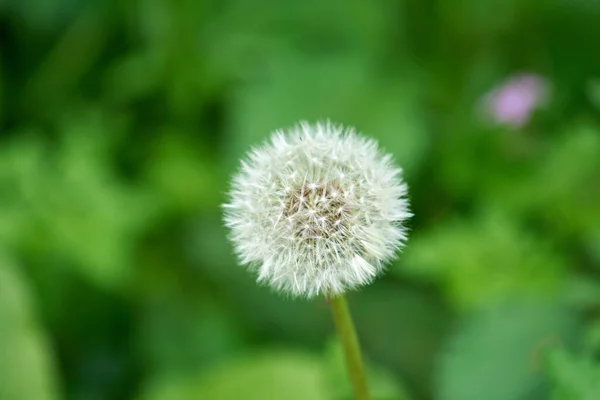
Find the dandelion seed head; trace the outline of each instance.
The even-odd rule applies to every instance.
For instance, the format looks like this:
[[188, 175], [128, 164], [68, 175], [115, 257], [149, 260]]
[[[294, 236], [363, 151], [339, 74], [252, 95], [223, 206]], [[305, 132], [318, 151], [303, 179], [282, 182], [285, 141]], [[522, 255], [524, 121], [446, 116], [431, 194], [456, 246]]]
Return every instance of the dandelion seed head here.
[[296, 296], [312, 297], [321, 294], [336, 295], [369, 283], [380, 273], [406, 241], [406, 230], [404, 223], [411, 215], [408, 208], [407, 187], [401, 177], [401, 170], [392, 164], [391, 157], [380, 152], [375, 141], [361, 136], [352, 129], [328, 123], [302, 123], [287, 131], [276, 131], [265, 144], [250, 151], [232, 182], [228, 203], [224, 205], [225, 223], [230, 230], [230, 237], [241, 262], [257, 272], [258, 281], [269, 285], [277, 290]]

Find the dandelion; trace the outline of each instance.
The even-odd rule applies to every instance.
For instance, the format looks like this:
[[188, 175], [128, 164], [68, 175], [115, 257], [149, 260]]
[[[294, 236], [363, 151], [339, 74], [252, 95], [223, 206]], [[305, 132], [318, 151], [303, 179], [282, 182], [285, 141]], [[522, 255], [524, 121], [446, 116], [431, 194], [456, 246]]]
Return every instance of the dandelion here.
[[324, 293], [332, 309], [334, 320], [345, 354], [350, 379], [357, 399], [368, 399], [369, 395], [359, 344], [353, 322], [343, 293], [371, 282], [384, 268], [406, 241], [406, 229], [403, 223], [410, 217], [406, 196], [407, 188], [401, 177], [401, 169], [393, 166], [391, 156], [379, 152], [376, 141], [359, 136], [354, 129], [334, 125], [328, 122], [313, 124], [301, 123], [287, 132], [276, 131], [267, 143], [251, 151], [233, 180], [229, 203], [224, 205], [226, 225], [231, 229], [230, 236], [241, 262], [257, 272], [258, 280], [282, 292], [295, 296], [313, 297]]
[[401, 170], [393, 166], [391, 156], [380, 153], [375, 141], [360, 136], [351, 128], [345, 128], [328, 123], [311, 125], [303, 123], [286, 132], [276, 131], [265, 145], [251, 151], [240, 171], [234, 178], [229, 203], [225, 205], [225, 221], [231, 232], [230, 236], [241, 262], [257, 272], [258, 280], [280, 291], [296, 296], [312, 297], [321, 294], [334, 296], [371, 282], [394, 256], [406, 239], [406, 230], [403, 223], [410, 215], [406, 197], [407, 187], [401, 178]]

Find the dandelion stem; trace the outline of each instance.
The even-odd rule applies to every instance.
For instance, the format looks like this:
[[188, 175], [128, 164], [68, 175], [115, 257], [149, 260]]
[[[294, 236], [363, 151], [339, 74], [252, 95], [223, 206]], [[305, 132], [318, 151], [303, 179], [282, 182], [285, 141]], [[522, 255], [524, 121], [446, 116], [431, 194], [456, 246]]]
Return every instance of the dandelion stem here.
[[344, 295], [340, 295], [329, 299], [329, 303], [331, 307], [336, 328], [343, 347], [349, 376], [351, 381], [356, 400], [369, 400], [369, 395], [364, 366], [361, 354], [360, 346], [352, 318]]

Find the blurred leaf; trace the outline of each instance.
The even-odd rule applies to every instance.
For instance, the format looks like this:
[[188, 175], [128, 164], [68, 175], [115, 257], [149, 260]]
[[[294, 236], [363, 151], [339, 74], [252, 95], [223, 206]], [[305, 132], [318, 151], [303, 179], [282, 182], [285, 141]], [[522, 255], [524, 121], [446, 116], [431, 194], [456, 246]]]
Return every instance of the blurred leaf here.
[[156, 143], [153, 156], [149, 162], [148, 179], [156, 192], [161, 197], [168, 207], [176, 211], [188, 212], [208, 208], [215, 209], [222, 199], [222, 194], [226, 189], [218, 190], [221, 184], [213, 170], [216, 162], [206, 149], [200, 148], [199, 144], [192, 142], [186, 133], [173, 129], [168, 129], [160, 135], [160, 140]]
[[210, 306], [191, 299], [177, 299], [174, 293], [171, 299], [150, 302], [143, 314], [139, 329], [141, 349], [145, 357], [145, 363], [150, 375], [155, 376], [172, 376], [183, 375], [215, 364], [240, 349], [243, 342], [243, 331], [225, 310]]
[[186, 379], [175, 380], [153, 384], [140, 399], [147, 400], [194, 400], [200, 398], [215, 400], [236, 400], [240, 399], [255, 400], [277, 400], [282, 399], [297, 400], [309, 400], [330, 399], [325, 386], [322, 366], [319, 359], [302, 353], [283, 351], [260, 354], [222, 364], [200, 376], [191, 376]]
[[[337, 342], [328, 346], [323, 358], [314, 357], [303, 353], [286, 350], [263, 352], [221, 364], [197, 378], [190, 377], [182, 379], [161, 380], [147, 388], [146, 394], [141, 398], [145, 400], [181, 400], [203, 398], [218, 400], [250, 399], [292, 399], [315, 400], [320, 399], [335, 400], [352, 398], [352, 390], [348, 379], [342, 350]], [[374, 400], [408, 400], [409, 398], [391, 376], [380, 369], [368, 367], [368, 371], [370, 391]]]
[[126, 58], [118, 60], [108, 71], [105, 84], [105, 89], [110, 100], [115, 103], [120, 104], [125, 103], [143, 98], [147, 96], [151, 96], [153, 92], [158, 90], [164, 79], [164, 57], [162, 55], [152, 51], [130, 54]]
[[[211, 68], [209, 57], [202, 39], [203, 27], [215, 17], [206, 11], [210, 3], [185, 0], [175, 2], [164, 0], [151, 0], [147, 1], [127, 3], [123, 5], [128, 21], [128, 32], [138, 43], [134, 52], [118, 58], [112, 64], [106, 79], [106, 87], [110, 98], [118, 102], [140, 101], [156, 95], [160, 96], [162, 110], [165, 105], [169, 115], [187, 119], [195, 117], [209, 95], [217, 88], [221, 88], [223, 81], [221, 71]], [[219, 36], [210, 36], [213, 42]]]
[[546, 361], [550, 377], [553, 383], [552, 400], [593, 400], [597, 399], [600, 392], [600, 365], [592, 359], [574, 356], [570, 354], [561, 347], [550, 352]]
[[552, 248], [536, 237], [520, 229], [509, 217], [500, 215], [483, 215], [479, 218], [471, 221], [457, 221], [440, 224], [430, 231], [415, 236], [407, 247], [406, 251], [401, 260], [403, 268], [396, 270], [440, 283], [453, 303], [460, 307], [470, 308], [492, 303], [517, 295], [534, 295], [551, 296], [559, 291], [565, 271], [565, 265], [560, 256]]
[[600, 79], [592, 79], [592, 80], [588, 82], [587, 91], [590, 100], [593, 105], [599, 110], [600, 110]]
[[378, 365], [387, 367], [390, 371], [394, 371], [415, 398], [429, 398], [433, 395], [431, 377], [435, 366], [435, 357], [439, 350], [440, 343], [447, 334], [451, 320], [449, 306], [445, 304], [435, 295], [426, 290], [400, 285], [387, 277], [348, 297], [357, 326], [358, 334], [366, 357]]
[[600, 130], [596, 127], [589, 124], [582, 124], [574, 127], [566, 134], [562, 135], [552, 147], [543, 161], [541, 169], [536, 178], [536, 184], [531, 187], [530, 195], [531, 209], [536, 210], [541, 213], [545, 220], [550, 221], [555, 228], [569, 232], [586, 232], [597, 227], [600, 222], [600, 185], [596, 184], [600, 179]]
[[20, 139], [5, 146], [0, 150], [0, 242], [7, 246], [14, 247], [21, 245], [34, 220], [28, 200], [36, 189], [38, 172], [45, 167], [40, 162], [44, 151], [42, 142], [32, 134], [37, 133], [32, 131], [30, 135], [22, 133]]
[[3, 0], [2, 3], [8, 3], [9, 8], [19, 16], [28, 27], [42, 30], [51, 31], [55, 30], [72, 18], [80, 8], [81, 3], [75, 0]]
[[316, 58], [293, 58], [277, 63], [270, 71], [268, 80], [247, 85], [236, 94], [233, 112], [232, 139], [229, 144], [228, 155], [229, 165], [237, 165], [238, 159], [253, 145], [258, 145], [271, 131], [288, 128], [300, 120], [314, 121], [328, 119], [353, 126], [365, 134], [379, 139], [384, 149], [394, 155], [398, 164], [409, 171], [413, 171], [420, 165], [428, 145], [428, 140], [421, 121], [415, 99], [419, 88], [408, 80], [392, 76], [375, 77], [372, 67], [359, 58], [332, 56]]
[[569, 311], [555, 303], [534, 302], [518, 298], [498, 306], [481, 310], [465, 320], [451, 337], [444, 350], [439, 364], [437, 392], [436, 398], [442, 400], [517, 400], [527, 398], [533, 398], [543, 390], [543, 381], [539, 365], [539, 353], [544, 346], [564, 341], [572, 326]]
[[481, 35], [482, 37], [499, 36], [503, 33], [512, 29], [516, 26], [520, 18], [528, 8], [535, 8], [526, 3], [515, 0], [489, 0], [484, 3], [473, 0], [468, 0], [462, 1], [458, 4], [449, 0], [441, 1], [442, 10], [441, 15], [446, 19], [451, 26], [453, 32], [464, 32], [464, 34], [472, 34]]
[[[25, 108], [35, 116], [41, 115], [45, 117], [51, 118], [74, 97], [74, 93], [79, 93], [79, 84], [90, 70], [95, 61], [97, 61], [108, 41], [107, 18], [105, 10], [98, 4], [94, 2], [79, 12], [76, 16], [51, 50], [44, 61], [40, 63], [36, 72], [28, 79], [27, 84], [20, 93]], [[60, 10], [56, 13], [60, 15]]]
[[586, 332], [584, 344], [584, 350], [587, 356], [594, 357], [600, 349], [600, 320], [596, 320], [591, 323], [589, 327], [587, 327]]
[[393, 45], [395, 54], [398, 50], [399, 33], [396, 27], [404, 22], [403, 9], [396, 4], [381, 0], [357, 2], [350, 7], [342, 0], [325, 1], [311, 0], [293, 4], [270, 0], [263, 1], [259, 9], [253, 1], [239, 0], [224, 3], [223, 7], [216, 9], [208, 20], [203, 34], [208, 54], [216, 70], [223, 70], [236, 77], [260, 76], [270, 63], [299, 55], [342, 55], [359, 56], [364, 59], [375, 59], [385, 57]]
[[120, 127], [115, 121], [107, 121], [97, 113], [91, 112], [86, 115], [66, 119], [56, 150], [44, 151], [45, 142], [38, 137], [24, 135], [23, 139], [17, 138], [2, 149], [8, 160], [0, 165], [6, 170], [0, 172], [11, 189], [4, 197], [9, 207], [14, 209], [1, 232], [6, 230], [7, 242], [38, 256], [42, 254], [49, 255], [65, 260], [94, 282], [105, 287], [115, 287], [123, 284], [128, 275], [133, 248], [139, 232], [146, 227], [157, 210], [155, 200], [139, 187], [130, 187], [120, 180], [109, 162]]
[[589, 310], [600, 305], [600, 282], [587, 276], [579, 276], [573, 273], [566, 281], [564, 286], [564, 297], [567, 303], [582, 310]]
[[597, 270], [600, 270], [600, 229], [590, 232], [584, 245], [589, 253], [591, 257], [594, 261], [594, 265]]
[[0, 261], [0, 326], [0, 399], [21, 400], [50, 400], [59, 399], [59, 395], [51, 353], [47, 342], [34, 317], [32, 299], [25, 279], [17, 268], [3, 257]]
[[[512, 161], [508, 154], [504, 156], [504, 165], [495, 166], [496, 175], [486, 174], [488, 183], [481, 192], [482, 203], [500, 209], [506, 209], [528, 217], [534, 216], [545, 223], [560, 236], [585, 235], [593, 232], [600, 222], [600, 187], [594, 183], [600, 180], [600, 130], [590, 123], [578, 123], [557, 137], [549, 138], [546, 146], [531, 154], [527, 160], [521, 160], [519, 165]], [[526, 148], [528, 140], [522, 139], [520, 146]], [[515, 146], [519, 141], [513, 140]]]
[[478, 201], [487, 208], [512, 210], [519, 207], [513, 205], [517, 199], [527, 198], [532, 181], [536, 160], [531, 157], [535, 154], [536, 144], [533, 138], [519, 132], [512, 132], [505, 127], [485, 128], [478, 124], [473, 124], [473, 106], [469, 103], [469, 116], [452, 123], [450, 133], [439, 138], [435, 155], [432, 161], [436, 172], [437, 183], [447, 193], [457, 200], [470, 204]]
[[109, 287], [119, 286], [128, 278], [133, 248], [138, 232], [146, 226], [155, 211], [154, 199], [146, 194], [141, 188], [128, 186], [117, 178], [107, 161], [112, 147], [110, 143], [115, 137], [109, 134], [109, 129], [119, 129], [94, 116], [67, 122], [55, 164], [41, 178], [40, 191], [44, 187], [49, 188], [46, 193], [41, 192], [34, 201], [34, 209], [41, 219], [46, 235], [45, 242], [36, 242], [42, 249], [63, 254], [89, 278], [98, 284]]
[[[352, 387], [348, 375], [342, 346], [339, 340], [334, 340], [328, 346], [325, 353], [325, 368], [329, 383], [328, 387], [333, 399], [351, 399], [353, 396]], [[409, 400], [410, 398], [405, 391], [391, 375], [381, 368], [375, 368], [367, 361], [365, 361], [366, 365], [369, 392], [373, 400]]]

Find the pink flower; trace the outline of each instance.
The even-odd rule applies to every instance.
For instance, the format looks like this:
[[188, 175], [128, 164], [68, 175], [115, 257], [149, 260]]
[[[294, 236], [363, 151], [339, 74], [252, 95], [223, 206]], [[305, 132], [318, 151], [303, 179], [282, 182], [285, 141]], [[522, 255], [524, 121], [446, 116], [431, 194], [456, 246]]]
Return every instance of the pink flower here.
[[490, 115], [493, 121], [500, 124], [504, 124], [516, 129], [522, 127], [528, 123], [534, 110], [540, 107], [547, 98], [549, 90], [548, 82], [541, 76], [533, 74], [520, 74], [510, 78], [486, 95], [484, 99], [484, 105], [486, 113]]

